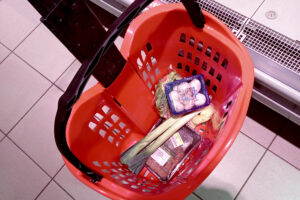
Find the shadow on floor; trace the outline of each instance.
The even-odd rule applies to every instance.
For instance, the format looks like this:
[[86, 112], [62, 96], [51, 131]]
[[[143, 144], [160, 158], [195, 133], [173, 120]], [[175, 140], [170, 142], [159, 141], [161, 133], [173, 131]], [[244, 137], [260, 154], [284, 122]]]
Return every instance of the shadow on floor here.
[[197, 197], [201, 198], [203, 200], [233, 200], [234, 198], [230, 193], [224, 190], [217, 188], [210, 188], [202, 187], [198, 189], [197, 194], [196, 192]]

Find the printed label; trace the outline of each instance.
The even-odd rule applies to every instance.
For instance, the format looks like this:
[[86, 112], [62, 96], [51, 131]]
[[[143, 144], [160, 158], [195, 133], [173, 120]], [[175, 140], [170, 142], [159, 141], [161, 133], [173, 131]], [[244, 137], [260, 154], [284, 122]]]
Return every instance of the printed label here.
[[180, 146], [183, 145], [183, 141], [179, 133], [180, 132], [175, 133], [171, 138], [171, 142], [175, 149], [176, 148]]
[[172, 156], [168, 154], [165, 150], [160, 147], [150, 156], [161, 166], [164, 166], [166, 163], [171, 157]]

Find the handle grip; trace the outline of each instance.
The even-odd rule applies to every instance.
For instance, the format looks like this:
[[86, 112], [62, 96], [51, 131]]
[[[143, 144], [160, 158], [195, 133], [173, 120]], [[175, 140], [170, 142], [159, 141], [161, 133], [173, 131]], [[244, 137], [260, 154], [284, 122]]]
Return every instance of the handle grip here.
[[[66, 138], [66, 126], [73, 106], [80, 96], [91, 74], [97, 65], [97, 64], [120, 33], [126, 25], [130, 23], [136, 16], [138, 14], [152, 2], [152, 0], [137, 0], [129, 6], [116, 21], [112, 24], [111, 28], [107, 32], [105, 38], [97, 52], [91, 60], [91, 61], [88, 60], [84, 61], [81, 67], [76, 74], [65, 92], [59, 100], [58, 104], [58, 108], [55, 120], [55, 140], [58, 148], [62, 155], [74, 166], [84, 174], [89, 177], [91, 182], [97, 182], [101, 180], [102, 176], [90, 169], [79, 160], [71, 151], [67, 143]], [[200, 28], [204, 26], [204, 18], [200, 8], [198, 4], [195, 4], [195, 0], [184, 0], [184, 4], [195, 25]]]

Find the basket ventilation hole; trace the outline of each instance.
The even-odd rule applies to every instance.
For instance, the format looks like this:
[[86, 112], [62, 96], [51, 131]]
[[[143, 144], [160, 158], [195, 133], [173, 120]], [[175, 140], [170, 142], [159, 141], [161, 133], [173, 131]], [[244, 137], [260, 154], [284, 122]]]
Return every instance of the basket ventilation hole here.
[[184, 57], [184, 50], [182, 49], [180, 49], [178, 53], [178, 56], [183, 57]]
[[217, 63], [218, 63], [220, 58], [220, 54], [221, 53], [217, 52], [216, 53], [214, 56], [213, 60]]
[[137, 62], [139, 69], [141, 69], [143, 65], [139, 57], [137, 60]]
[[151, 67], [149, 63], [147, 61], [146, 66], [146, 67], [149, 73], [151, 71]]
[[184, 42], [185, 44], [186, 40], [186, 35], [183, 33], [181, 33], [180, 38], [180, 42]]
[[120, 132], [120, 130], [119, 130], [115, 128], [114, 128], [112, 132], [116, 135], [118, 135]]
[[123, 180], [120, 182], [123, 184], [129, 184], [127, 181]]
[[120, 121], [119, 125], [121, 129], [125, 129], [123, 128], [127, 125], [125, 123], [121, 122]]
[[116, 147], [120, 146], [119, 145], [119, 141], [116, 142]]
[[197, 75], [197, 71], [195, 69], [192, 71], [192, 75]]
[[144, 80], [146, 81], [148, 78], [148, 76], [145, 70], [142, 72]]
[[190, 46], [194, 47], [195, 40], [194, 37], [190, 37], [189, 44]]
[[199, 66], [200, 60], [198, 56], [197, 57], [196, 55], [194, 64], [198, 66]]
[[198, 43], [197, 50], [201, 52], [203, 51], [203, 43], [201, 41]]
[[110, 169], [111, 171], [116, 173], [119, 172], [115, 169]]
[[207, 62], [203, 61], [202, 68], [205, 72], [207, 69], [207, 64], [208, 66]]
[[177, 66], [178, 69], [182, 69], [182, 63], [178, 63]]
[[146, 188], [152, 189], [156, 189], [154, 187], [149, 186]]
[[90, 122], [89, 125], [88, 125], [91, 130], [94, 130], [96, 126], [96, 124], [92, 122]]
[[110, 137], [109, 135], [108, 140], [111, 144], [112, 143], [114, 139], [111, 135]]
[[213, 85], [212, 89], [216, 94], [217, 90], [217, 86], [215, 85]]
[[124, 170], [122, 168], [118, 168], [119, 171], [123, 172]]
[[192, 53], [190, 52], [188, 52], [187, 57], [188, 60], [192, 60]]
[[122, 139], [126, 136], [122, 135], [121, 134], [120, 139]]
[[135, 185], [131, 185], [132, 188], [136, 189], [140, 188], [139, 187]]
[[203, 159], [198, 159], [195, 164], [198, 165], [201, 161]]
[[212, 66], [209, 71], [209, 74], [212, 76], [214, 76], [215, 70]]
[[104, 105], [102, 108], [102, 111], [106, 114], [108, 114], [110, 112], [110, 108], [108, 106]]
[[154, 66], [157, 62], [156, 58], [153, 56], [151, 58], [152, 66]]
[[99, 167], [101, 167], [101, 164], [97, 161], [93, 161], [93, 165]]
[[222, 79], [222, 76], [219, 72], [216, 78], [220, 83]]
[[148, 42], [146, 45], [147, 50], [149, 53], [152, 49], [152, 47], [150, 43]]
[[185, 71], [188, 72], [190, 72], [190, 68], [187, 64], [185, 67]]
[[149, 171], [147, 170], [144, 175], [144, 177], [147, 177], [149, 173]]
[[204, 131], [204, 129], [199, 129], [199, 132], [203, 133]]
[[205, 54], [209, 57], [211, 57], [212, 49], [211, 47], [207, 47]]
[[109, 173], [109, 171], [105, 169], [100, 170], [105, 173]]
[[120, 179], [118, 176], [113, 174], [113, 175], [110, 176], [115, 179]]
[[141, 191], [146, 192], [152, 192], [150, 190], [144, 189]]
[[152, 87], [152, 85], [148, 80], [147, 85], [150, 90]]
[[226, 111], [223, 117], [224, 118], [228, 115], [228, 111], [227, 113]]
[[99, 132], [100, 135], [104, 138], [106, 134], [106, 131], [102, 129], [100, 129]]
[[130, 131], [130, 129], [126, 129], [125, 133], [127, 133], [127, 135]]
[[110, 167], [110, 164], [106, 161], [104, 161], [103, 164], [108, 167]]
[[133, 179], [129, 178], [128, 181], [131, 182], [135, 182]]
[[103, 116], [101, 114], [97, 113], [94, 115], [94, 117], [98, 122], [102, 120], [103, 118]]
[[186, 173], [191, 174], [191, 172], [195, 169], [193, 168], [192, 168]]
[[211, 82], [210, 81], [208, 78], [205, 83], [207, 84], [205, 85], [209, 87]]
[[115, 124], [119, 119], [119, 117], [117, 115], [113, 114], [111, 117], [111, 118]]
[[226, 69], [227, 69], [228, 64], [228, 60], [226, 59], [224, 59], [221, 65]]
[[157, 77], [160, 73], [159, 69], [157, 68], [156, 67], [155, 72], [155, 73]]
[[146, 55], [144, 51], [142, 49], [141, 52], [141, 56], [143, 61], [145, 61]]
[[232, 101], [229, 101], [226, 106], [226, 109], [228, 109], [232, 103]]
[[108, 129], [112, 127], [112, 124], [109, 122], [107, 120], [104, 124], [104, 126]]
[[151, 80], [153, 84], [155, 81], [155, 79], [153, 75], [151, 75]]
[[116, 167], [119, 166], [114, 162], [111, 163], [111, 164]]

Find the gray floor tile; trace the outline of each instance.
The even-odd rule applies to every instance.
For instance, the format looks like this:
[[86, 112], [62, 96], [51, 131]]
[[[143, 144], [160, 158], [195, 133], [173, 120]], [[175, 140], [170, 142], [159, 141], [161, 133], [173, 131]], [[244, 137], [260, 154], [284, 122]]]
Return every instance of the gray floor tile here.
[[0, 144], [0, 168], [1, 166], [0, 175], [0, 200], [31, 200], [35, 198], [51, 179], [31, 160], [6, 137]]
[[52, 180], [51, 182], [46, 188], [40, 195], [37, 199], [38, 200], [71, 200], [72, 198], [63, 190], [54, 182]]
[[41, 24], [15, 51], [17, 54], [25, 60], [36, 69], [53, 82], [68, 68], [75, 59], [74, 56], [70, 53], [66, 47], [62, 45], [60, 41], [42, 24]]
[[262, 160], [250, 178], [241, 192], [237, 198], [237, 200], [253, 200], [251, 199], [260, 200], [264, 200], [268, 199], [277, 200], [299, 200], [300, 196], [300, 171], [290, 165], [272, 153], [271, 152], [267, 152]]
[[259, 160], [265, 151], [265, 149], [247, 137], [242, 134], [239, 134], [236, 140], [223, 159], [210, 175], [208, 177], [194, 192], [202, 198], [206, 200], [232, 200], [237, 194], [257, 164]]
[[256, 10], [260, 5], [263, 1], [264, 0], [254, 0], [250, 1], [244, 0], [229, 0], [231, 1], [225, 0], [215, 0], [218, 2], [226, 6], [227, 7], [232, 9], [246, 16], [246, 17], [250, 17], [254, 14]]
[[276, 135], [276, 134], [256, 121], [249, 117], [246, 117], [246, 118], [243, 125], [241, 129], [241, 133], [242, 132], [260, 144], [267, 148], [271, 143]]
[[42, 95], [50, 86], [52, 84], [44, 78], [16, 56], [12, 54], [0, 64], [0, 92], [1, 96], [0, 101], [0, 129], [6, 134], [17, 122]]
[[55, 143], [54, 136], [54, 121], [57, 109], [58, 98], [63, 94], [56, 86], [52, 86], [51, 88], [40, 100], [22, 120], [12, 131], [8, 136], [15, 142], [32, 158], [51, 176], [53, 176], [63, 164], [63, 161]]
[[12, 0], [2, 0], [0, 3], [0, 42], [2, 43], [12, 50], [17, 47], [22, 40], [40, 23], [40, 16], [38, 12], [34, 9], [28, 1]]
[[0, 45], [0, 63], [9, 55], [10, 51], [10, 50], [6, 48], [6, 47], [1, 44]]
[[[300, 33], [299, 18], [300, 16], [299, 11], [300, 5], [300, 1], [296, 0], [284, 0], [286, 1], [278, 0], [265, 0], [261, 7], [258, 10], [253, 17], [254, 20], [266, 26], [287, 36], [293, 39], [293, 40], [297, 40], [300, 41]], [[275, 14], [276, 18], [272, 19], [266, 17], [267, 13], [271, 11], [271, 12], [275, 12]]]

